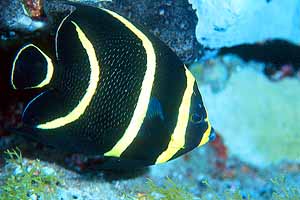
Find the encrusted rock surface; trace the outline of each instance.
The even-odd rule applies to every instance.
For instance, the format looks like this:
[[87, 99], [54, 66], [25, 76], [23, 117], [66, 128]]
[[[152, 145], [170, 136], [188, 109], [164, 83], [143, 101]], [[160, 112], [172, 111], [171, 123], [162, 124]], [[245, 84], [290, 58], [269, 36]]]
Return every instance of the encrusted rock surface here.
[[300, 20], [300, 1], [294, 0], [277, 1], [275, 0], [208, 0], [189, 0], [189, 2], [193, 4], [193, 8], [196, 9], [198, 20], [196, 31], [196, 35], [199, 42], [206, 47], [215, 48], [229, 47], [231, 46], [248, 43], [263, 42], [264, 40], [277, 39], [284, 39], [299, 44], [300, 42]]

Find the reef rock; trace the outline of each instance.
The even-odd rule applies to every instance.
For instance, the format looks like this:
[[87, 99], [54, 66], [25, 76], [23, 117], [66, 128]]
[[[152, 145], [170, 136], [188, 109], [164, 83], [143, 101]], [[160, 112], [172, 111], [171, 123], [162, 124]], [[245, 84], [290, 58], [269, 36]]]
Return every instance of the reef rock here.
[[269, 0], [217, 0], [188, 0], [196, 11], [198, 18], [198, 23], [196, 29], [197, 40], [203, 45], [207, 47], [214, 48], [228, 47], [240, 44], [260, 42], [269, 39], [285, 39], [297, 44], [300, 43], [300, 0], [287, 0], [283, 1]]
[[300, 125], [299, 121], [300, 117], [300, 92], [299, 81], [295, 78], [287, 78], [279, 82], [273, 82], [268, 79], [261, 73], [251, 68], [246, 67], [237, 72], [234, 72], [229, 80], [225, 89], [218, 93], [213, 93], [208, 86], [202, 86], [200, 89], [210, 117], [213, 127], [221, 133], [230, 152], [243, 160], [248, 162], [257, 166], [265, 166], [272, 163], [286, 159], [291, 159], [296, 161], [300, 161]]

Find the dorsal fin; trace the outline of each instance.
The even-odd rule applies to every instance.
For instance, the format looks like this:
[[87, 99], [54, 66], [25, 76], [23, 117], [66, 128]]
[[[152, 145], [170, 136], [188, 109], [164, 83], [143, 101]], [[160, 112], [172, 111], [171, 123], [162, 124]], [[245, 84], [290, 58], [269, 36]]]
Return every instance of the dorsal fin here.
[[19, 50], [14, 60], [12, 68], [11, 77], [11, 84], [14, 89], [22, 89], [41, 88], [49, 84], [53, 75], [54, 70], [54, 66], [51, 58], [44, 52], [38, 47], [33, 44], [27, 44]]

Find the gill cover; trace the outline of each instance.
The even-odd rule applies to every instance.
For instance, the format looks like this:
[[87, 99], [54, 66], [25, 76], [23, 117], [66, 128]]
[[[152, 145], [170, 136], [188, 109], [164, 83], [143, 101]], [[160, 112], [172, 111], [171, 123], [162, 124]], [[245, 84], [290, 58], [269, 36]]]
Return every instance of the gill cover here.
[[33, 44], [28, 44], [21, 48], [18, 52], [15, 57], [12, 68], [11, 77], [11, 84], [14, 89], [24, 89], [41, 88], [49, 84], [52, 78], [54, 70], [53, 60], [42, 50], [38, 47]]

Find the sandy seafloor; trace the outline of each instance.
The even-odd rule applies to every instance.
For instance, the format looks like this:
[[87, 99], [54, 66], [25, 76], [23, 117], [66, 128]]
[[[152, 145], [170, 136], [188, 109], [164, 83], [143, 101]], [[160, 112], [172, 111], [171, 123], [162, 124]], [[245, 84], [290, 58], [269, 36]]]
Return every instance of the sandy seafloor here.
[[[193, 71], [197, 79], [201, 93], [213, 126], [224, 140], [225, 147], [220, 144], [208, 144], [182, 157], [164, 164], [153, 166], [139, 171], [123, 173], [97, 171], [81, 174], [67, 169], [51, 161], [42, 161], [42, 164], [59, 173], [60, 178], [64, 183], [58, 190], [57, 199], [66, 200], [72, 199], [97, 200], [142, 199], [143, 194], [148, 192], [147, 180], [151, 178], [158, 186], [162, 186], [167, 176], [179, 185], [186, 187], [189, 192], [194, 195], [195, 199], [213, 199], [212, 190], [216, 192], [220, 197], [224, 197], [224, 191], [234, 192], [238, 190], [244, 197], [248, 195], [253, 199], [271, 199], [274, 192], [282, 194], [281, 186], [288, 189], [293, 188], [300, 190], [300, 123], [300, 77], [286, 78], [277, 82], [270, 81], [262, 72], [265, 64], [254, 62], [245, 62], [232, 54], [210, 60], [204, 63], [195, 64]], [[172, 1], [165, 1], [158, 3], [149, 3], [154, 7], [143, 14], [147, 6], [139, 1], [124, 2], [117, 1], [109, 7], [140, 21], [146, 20], [145, 25], [153, 32], [172, 47], [184, 62], [190, 62], [199, 56], [199, 48], [193, 34], [196, 22], [194, 15], [192, 22], [186, 23], [188, 19], [183, 18], [171, 20], [166, 20], [179, 10], [171, 9]], [[272, 183], [271, 179], [275, 179], [281, 176], [285, 176], [285, 183], [280, 183], [280, 187]], [[156, 13], [160, 15], [156, 24], [151, 19]], [[47, 152], [37, 151], [33, 154], [47, 154]], [[202, 181], [207, 181], [211, 188], [206, 186]], [[1, 170], [1, 177], [5, 171]], [[157, 200], [162, 196], [157, 195]], [[177, 23], [180, 19], [182, 23]]]

